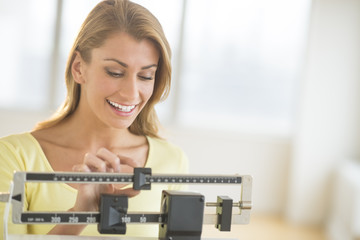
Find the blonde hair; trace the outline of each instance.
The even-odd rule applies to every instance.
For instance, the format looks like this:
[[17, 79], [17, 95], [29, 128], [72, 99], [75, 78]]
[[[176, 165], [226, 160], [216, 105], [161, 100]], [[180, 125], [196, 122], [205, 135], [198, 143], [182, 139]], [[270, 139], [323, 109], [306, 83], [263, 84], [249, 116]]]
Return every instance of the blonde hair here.
[[79, 84], [74, 81], [71, 69], [77, 50], [86, 62], [91, 62], [91, 50], [100, 47], [111, 34], [118, 32], [125, 32], [138, 40], [146, 39], [151, 41], [158, 48], [160, 55], [158, 66], [155, 77], [155, 84], [153, 94], [143, 109], [129, 128], [130, 132], [137, 135], [146, 135], [154, 137], [158, 137], [158, 132], [159, 122], [154, 108], [155, 104], [167, 97], [170, 89], [171, 77], [171, 51], [169, 45], [159, 21], [145, 8], [137, 4], [127, 0], [104, 0], [95, 6], [93, 10], [88, 15], [81, 27], [77, 37], [70, 52], [66, 67], [66, 72], [65, 76], [67, 91], [67, 95], [63, 104], [55, 114], [49, 119], [38, 124], [34, 129], [37, 130], [51, 127], [59, 123], [71, 115], [77, 108], [80, 100], [81, 88]]

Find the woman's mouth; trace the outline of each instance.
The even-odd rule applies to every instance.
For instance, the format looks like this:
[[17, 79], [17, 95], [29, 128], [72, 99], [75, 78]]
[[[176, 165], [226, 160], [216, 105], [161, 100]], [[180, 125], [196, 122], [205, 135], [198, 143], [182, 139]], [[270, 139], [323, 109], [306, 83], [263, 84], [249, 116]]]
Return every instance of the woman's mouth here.
[[137, 105], [127, 105], [127, 106], [119, 104], [115, 102], [111, 101], [107, 99], [105, 100], [114, 108], [118, 111], [119, 111], [127, 113], [131, 112], [136, 106]]

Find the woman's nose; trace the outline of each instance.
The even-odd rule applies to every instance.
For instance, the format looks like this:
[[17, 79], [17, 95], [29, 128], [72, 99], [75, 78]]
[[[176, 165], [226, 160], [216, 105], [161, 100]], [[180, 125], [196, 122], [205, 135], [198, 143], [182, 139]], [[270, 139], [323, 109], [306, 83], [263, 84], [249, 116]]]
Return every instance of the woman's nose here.
[[122, 82], [121, 80], [121, 84], [119, 87], [119, 91], [121, 95], [129, 100], [136, 100], [139, 94], [138, 90], [137, 81], [137, 77], [135, 76], [127, 76]]

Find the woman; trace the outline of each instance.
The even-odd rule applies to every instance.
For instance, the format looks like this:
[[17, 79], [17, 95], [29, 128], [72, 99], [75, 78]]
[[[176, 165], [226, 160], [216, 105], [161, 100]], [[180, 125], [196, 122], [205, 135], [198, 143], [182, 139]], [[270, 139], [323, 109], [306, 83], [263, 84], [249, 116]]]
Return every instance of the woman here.
[[[158, 136], [158, 120], [153, 106], [167, 96], [170, 86], [171, 71], [169, 46], [160, 24], [154, 16], [144, 8], [127, 0], [106, 0], [98, 4], [89, 14], [82, 26], [70, 53], [66, 70], [67, 96], [65, 102], [58, 112], [49, 120], [41, 123], [32, 132], [9, 136], [0, 140], [0, 191], [7, 191], [14, 171], [39, 171], [46, 172], [59, 171], [132, 173], [134, 167], [150, 167], [154, 173], [185, 173], [187, 169], [187, 160], [182, 151]], [[123, 194], [130, 196], [128, 211], [160, 211], [161, 189], [179, 189], [181, 186], [152, 186], [152, 190], [137, 192], [121, 185], [27, 183], [25, 207], [28, 211], [98, 211], [98, 201], [100, 193]], [[24, 234], [72, 234], [97, 235], [97, 225], [9, 225], [9, 233]], [[158, 225], [127, 225], [127, 236], [136, 236], [157, 237]]]

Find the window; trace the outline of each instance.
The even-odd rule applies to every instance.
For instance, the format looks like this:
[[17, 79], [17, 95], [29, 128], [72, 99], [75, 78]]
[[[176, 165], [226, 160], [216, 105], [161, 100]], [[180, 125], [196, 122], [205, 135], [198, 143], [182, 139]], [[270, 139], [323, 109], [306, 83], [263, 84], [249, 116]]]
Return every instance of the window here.
[[206, 125], [223, 128], [269, 131], [290, 132], [295, 107], [296, 85], [299, 80], [309, 8], [309, 1], [263, 0], [250, 0], [246, 1], [230, 0], [223, 1], [215, 0], [188, 1], [185, 26], [182, 67], [181, 71], [180, 98], [178, 109], [179, 121], [188, 125], [202, 126]]
[[20, 108], [33, 109], [46, 108], [49, 96], [47, 95], [46, 91], [49, 86], [49, 80], [52, 68], [51, 64], [52, 60], [52, 49], [56, 4], [56, 0], [46, 0], [12, 1], [0, 0], [0, 27], [1, 31], [0, 46], [0, 51], [2, 56], [0, 60], [1, 69], [0, 88], [0, 107], [5, 108]]

